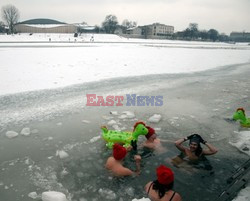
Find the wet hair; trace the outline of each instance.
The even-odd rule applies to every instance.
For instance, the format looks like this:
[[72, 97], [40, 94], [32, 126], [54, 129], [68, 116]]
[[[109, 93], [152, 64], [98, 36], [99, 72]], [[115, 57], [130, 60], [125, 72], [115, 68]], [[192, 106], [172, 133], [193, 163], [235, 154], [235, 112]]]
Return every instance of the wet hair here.
[[174, 182], [171, 183], [167, 185], [160, 184], [158, 181], [159, 180], [155, 180], [154, 182], [153, 180], [153, 188], [152, 186], [153, 190], [154, 190], [158, 192], [158, 195], [160, 199], [163, 197], [164, 197], [165, 193], [170, 190], [172, 190], [174, 185]]

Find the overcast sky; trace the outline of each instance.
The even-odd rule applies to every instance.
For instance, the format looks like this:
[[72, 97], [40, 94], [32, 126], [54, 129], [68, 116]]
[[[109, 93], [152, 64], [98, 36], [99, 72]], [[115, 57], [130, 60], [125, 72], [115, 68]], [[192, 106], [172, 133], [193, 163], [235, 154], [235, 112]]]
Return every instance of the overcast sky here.
[[16, 6], [20, 12], [20, 21], [37, 18], [48, 18], [69, 23], [73, 23], [86, 22], [90, 25], [101, 25], [105, 18], [105, 16], [111, 14], [116, 16], [120, 25], [125, 18], [131, 21], [136, 21], [138, 25], [142, 25], [151, 24], [157, 22], [168, 25], [173, 25], [176, 31], [181, 31], [188, 27], [189, 23], [198, 23], [198, 27], [200, 30], [213, 28], [222, 33], [230, 34], [231, 31], [243, 31], [250, 32], [250, 0], [0, 0], [0, 7], [9, 4]]

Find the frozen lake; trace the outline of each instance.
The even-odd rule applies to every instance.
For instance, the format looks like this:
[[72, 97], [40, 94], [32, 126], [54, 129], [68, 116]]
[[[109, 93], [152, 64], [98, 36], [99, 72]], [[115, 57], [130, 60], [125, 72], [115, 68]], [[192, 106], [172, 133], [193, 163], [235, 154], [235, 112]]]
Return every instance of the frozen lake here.
[[[116, 121], [118, 127], [130, 130], [135, 121], [140, 120], [148, 121], [149, 116], [160, 114], [162, 118], [161, 122], [150, 125], [158, 129], [157, 133], [162, 139], [175, 140], [194, 132], [200, 133], [210, 142], [220, 149], [217, 155], [208, 158], [214, 170], [210, 171], [199, 168], [189, 171], [172, 167], [176, 175], [175, 190], [181, 193], [184, 201], [192, 199], [193, 201], [214, 200], [226, 186], [225, 180], [249, 157], [242, 149], [250, 144], [241, 144], [250, 134], [244, 133], [247, 137], [239, 134], [242, 130], [236, 122], [228, 122], [224, 120], [230, 118], [237, 107], [243, 106], [249, 114], [250, 108], [249, 73], [250, 47], [246, 44], [211, 43], [128, 39], [106, 35], [95, 35], [95, 43], [88, 42], [91, 35], [84, 35], [76, 39], [68, 35], [43, 35], [0, 36], [0, 53], [1, 57], [0, 78], [0, 152], [0, 201], [29, 201], [34, 200], [27, 195], [31, 192], [37, 192], [38, 195], [47, 190], [55, 190], [65, 193], [70, 201], [98, 200], [130, 200], [144, 197], [143, 188], [146, 183], [155, 178], [155, 167], [162, 163], [172, 166], [168, 162], [169, 158], [173, 157], [179, 153], [171, 142], [166, 144], [167, 152], [160, 155], [143, 150], [138, 151], [143, 155], [142, 174], [139, 178], [121, 179], [113, 178], [104, 168], [105, 159], [112, 153], [105, 148], [103, 140], [99, 138], [100, 134], [100, 125], [107, 125], [110, 120]], [[116, 95], [135, 94], [152, 96], [163, 95], [163, 107], [86, 107], [86, 93], [94, 93], [100, 95]], [[125, 110], [135, 113], [135, 118], [119, 118]], [[16, 131], [18, 136], [10, 139], [5, 136], [7, 131]], [[134, 168], [133, 156], [128, 156], [126, 163], [129, 167]], [[61, 151], [68, 153], [68, 157], [62, 159], [57, 155]], [[30, 135], [24, 136], [24, 128], [28, 128]], [[110, 114], [110, 111], [117, 111], [117, 116]], [[145, 139], [141, 138], [139, 144]]]

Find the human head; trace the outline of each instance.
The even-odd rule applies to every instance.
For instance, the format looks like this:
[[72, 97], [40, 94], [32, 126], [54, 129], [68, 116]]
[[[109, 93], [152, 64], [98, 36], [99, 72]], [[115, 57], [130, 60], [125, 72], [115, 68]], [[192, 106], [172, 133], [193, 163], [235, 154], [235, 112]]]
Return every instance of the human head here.
[[197, 150], [200, 146], [200, 138], [197, 136], [195, 135], [190, 139], [189, 144], [190, 150], [193, 151]]
[[160, 165], [156, 170], [157, 178], [158, 182], [163, 185], [168, 185], [174, 182], [174, 175], [173, 171], [169, 168], [163, 165]]
[[155, 140], [156, 135], [155, 132], [155, 130], [154, 129], [148, 126], [145, 127], [148, 129], [148, 134], [144, 136], [148, 139], [151, 138], [153, 136]]
[[119, 144], [117, 143], [116, 142], [113, 146], [113, 157], [117, 160], [121, 160], [125, 157], [127, 153], [126, 148], [125, 148]]

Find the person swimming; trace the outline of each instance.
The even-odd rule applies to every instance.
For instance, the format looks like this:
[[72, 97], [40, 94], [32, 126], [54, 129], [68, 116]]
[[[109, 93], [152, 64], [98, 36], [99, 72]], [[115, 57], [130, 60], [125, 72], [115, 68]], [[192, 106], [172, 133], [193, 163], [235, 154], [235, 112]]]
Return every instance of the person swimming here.
[[114, 176], [126, 176], [139, 175], [140, 173], [140, 165], [141, 159], [140, 155], [135, 155], [134, 158], [136, 165], [136, 170], [134, 171], [130, 170], [130, 169], [123, 166], [123, 160], [125, 157], [127, 153], [127, 151], [124, 147], [117, 143], [116, 142], [113, 146], [113, 156], [110, 156], [107, 160], [105, 166], [105, 167], [112, 172]]
[[158, 201], [162, 200], [171, 201], [181, 201], [182, 199], [180, 195], [176, 192], [172, 190], [174, 185], [174, 175], [173, 171], [169, 168], [163, 165], [160, 165], [156, 170], [157, 180], [148, 182], [145, 187], [145, 191], [146, 191], [149, 198], [153, 201]]
[[[217, 153], [218, 151], [215, 147], [206, 141], [198, 134], [193, 134], [185, 138], [182, 138], [178, 140], [175, 142], [175, 146], [181, 151], [181, 154], [176, 157], [172, 159], [173, 164], [178, 166], [179, 164], [183, 162], [183, 160], [186, 160], [192, 163], [192, 162], [196, 162], [200, 160], [206, 161], [206, 159], [204, 156], [208, 155], [212, 155]], [[189, 147], [182, 146], [183, 142], [188, 141], [189, 139]], [[200, 143], [205, 144], [203, 145], [207, 146], [207, 149], [203, 149], [200, 144]]]

